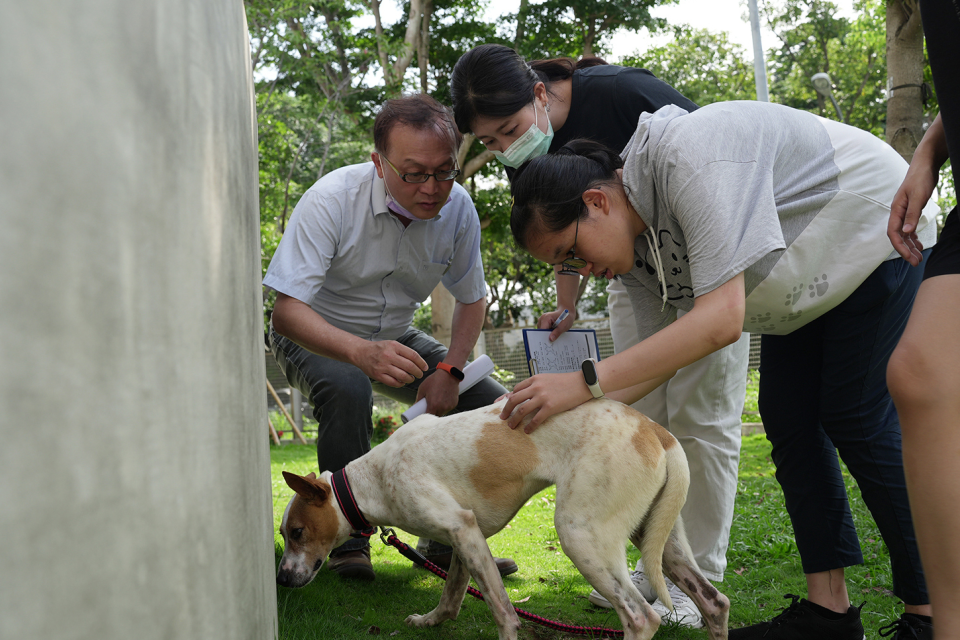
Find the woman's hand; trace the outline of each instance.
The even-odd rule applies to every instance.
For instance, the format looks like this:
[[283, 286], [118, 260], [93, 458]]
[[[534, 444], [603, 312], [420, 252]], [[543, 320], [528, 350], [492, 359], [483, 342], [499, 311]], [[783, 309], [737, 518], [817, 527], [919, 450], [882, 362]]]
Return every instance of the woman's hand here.
[[919, 218], [937, 183], [937, 174], [924, 169], [915, 169], [912, 164], [904, 181], [900, 186], [891, 204], [891, 212], [888, 224], [887, 235], [898, 254], [914, 266], [920, 265], [923, 247], [917, 236], [916, 229]]
[[937, 185], [939, 178], [939, 169], [946, 162], [948, 155], [945, 132], [939, 113], [917, 147], [903, 182], [900, 186], [891, 204], [891, 212], [888, 224], [887, 235], [897, 253], [914, 266], [920, 265], [923, 247], [916, 236], [917, 224], [923, 209]]
[[512, 429], [517, 428], [526, 418], [531, 417], [524, 428], [524, 433], [531, 433], [550, 417], [556, 414], [573, 408], [593, 398], [580, 372], [557, 374], [540, 374], [527, 379], [517, 384], [512, 393], [508, 394], [508, 400], [499, 417], [508, 421], [508, 426]]
[[577, 313], [575, 308], [572, 308], [565, 318], [556, 326], [553, 325], [561, 316], [565, 309], [559, 309], [556, 311], [543, 314], [539, 319], [537, 325], [539, 329], [553, 329], [549, 337], [549, 341], [553, 342], [569, 329], [572, 328]]

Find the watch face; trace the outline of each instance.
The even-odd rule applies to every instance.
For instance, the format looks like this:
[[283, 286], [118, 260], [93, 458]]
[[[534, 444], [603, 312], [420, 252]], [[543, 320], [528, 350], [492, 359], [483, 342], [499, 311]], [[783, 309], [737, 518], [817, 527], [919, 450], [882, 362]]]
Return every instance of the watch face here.
[[581, 366], [584, 379], [587, 385], [590, 386], [597, 384], [598, 380], [598, 375], [595, 367], [595, 363], [591, 360], [584, 360]]

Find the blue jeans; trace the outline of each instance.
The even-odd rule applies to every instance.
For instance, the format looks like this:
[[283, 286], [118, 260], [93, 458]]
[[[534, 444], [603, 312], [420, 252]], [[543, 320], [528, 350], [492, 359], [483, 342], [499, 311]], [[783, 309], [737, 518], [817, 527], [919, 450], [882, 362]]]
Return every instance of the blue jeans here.
[[772, 450], [777, 478], [783, 490], [805, 573], [815, 573], [862, 563], [863, 559], [840, 471], [838, 453], [858, 483], [864, 500], [875, 520], [890, 553], [893, 578], [893, 592], [908, 605], [929, 604], [929, 600], [912, 523], [902, 463], [900, 424], [886, 385], [886, 364], [904, 329], [922, 276], [924, 263], [915, 268], [900, 258], [882, 263], [854, 293], [827, 314], [786, 336], [762, 336], [761, 349], [759, 408]]
[[[289, 383], [310, 399], [318, 425], [317, 450], [319, 471], [336, 471], [371, 450], [373, 391], [407, 404], [413, 404], [420, 384], [431, 374], [447, 354], [447, 348], [431, 337], [415, 329], [409, 329], [396, 341], [418, 352], [430, 368], [425, 376], [401, 388], [394, 388], [372, 380], [356, 366], [314, 354], [275, 332], [271, 326], [269, 337], [272, 350]], [[459, 403], [452, 413], [466, 411], [489, 405], [507, 391], [499, 383], [487, 377], [460, 396]], [[427, 556], [452, 551], [449, 546], [422, 539], [417, 548]], [[337, 548], [334, 552], [357, 550], [368, 545], [367, 539], [354, 539]]]

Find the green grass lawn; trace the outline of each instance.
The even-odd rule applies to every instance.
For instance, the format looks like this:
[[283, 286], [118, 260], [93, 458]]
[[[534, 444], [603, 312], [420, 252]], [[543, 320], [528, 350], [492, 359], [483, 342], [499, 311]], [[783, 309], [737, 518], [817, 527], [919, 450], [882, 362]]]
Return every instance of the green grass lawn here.
[[[391, 638], [477, 639], [498, 637], [486, 604], [467, 595], [459, 618], [433, 629], [415, 630], [403, 624], [407, 614], [428, 612], [437, 604], [443, 585], [438, 577], [415, 567], [398, 552], [374, 538], [371, 552], [378, 578], [372, 583], [350, 583], [323, 569], [309, 586], [299, 589], [278, 588], [279, 628], [281, 640], [362, 638], [377, 634]], [[731, 599], [731, 626], [740, 626], [773, 617], [787, 602], [782, 597], [784, 593], [806, 594], [794, 538], [769, 456], [770, 446], [763, 435], [744, 437], [740, 468], [740, 478], [725, 581], [716, 585]], [[553, 524], [554, 494], [552, 487], [529, 500], [507, 529], [488, 540], [494, 555], [512, 557], [518, 562], [521, 571], [504, 579], [507, 592], [516, 605], [533, 613], [570, 624], [620, 629], [615, 613], [594, 607], [586, 600], [591, 588], [561, 551]], [[854, 605], [865, 601], [862, 618], [869, 638], [877, 638], [877, 629], [900, 615], [899, 600], [888, 591], [891, 581], [888, 554], [852, 480], [848, 477], [848, 491], [867, 564], [847, 570], [848, 586]], [[292, 493], [281, 478], [282, 469], [302, 474], [317, 470], [314, 446], [288, 445], [271, 448], [275, 530]], [[551, 631], [525, 621], [520, 636], [525, 640], [557, 640], [580, 637]], [[662, 627], [658, 639], [707, 638], [705, 631]], [[639, 556], [636, 549], [627, 543], [626, 552], [631, 569]], [[412, 546], [417, 538], [398, 530], [398, 537]], [[282, 539], [276, 534], [276, 560], [282, 554]]]

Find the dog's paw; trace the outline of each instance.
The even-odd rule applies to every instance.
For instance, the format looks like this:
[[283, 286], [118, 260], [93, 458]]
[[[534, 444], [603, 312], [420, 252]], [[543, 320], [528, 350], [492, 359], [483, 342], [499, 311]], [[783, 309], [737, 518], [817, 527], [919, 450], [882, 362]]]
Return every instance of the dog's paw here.
[[420, 628], [436, 626], [448, 618], [439, 616], [435, 610], [427, 614], [421, 615], [413, 614], [407, 617], [405, 621], [409, 626]]

